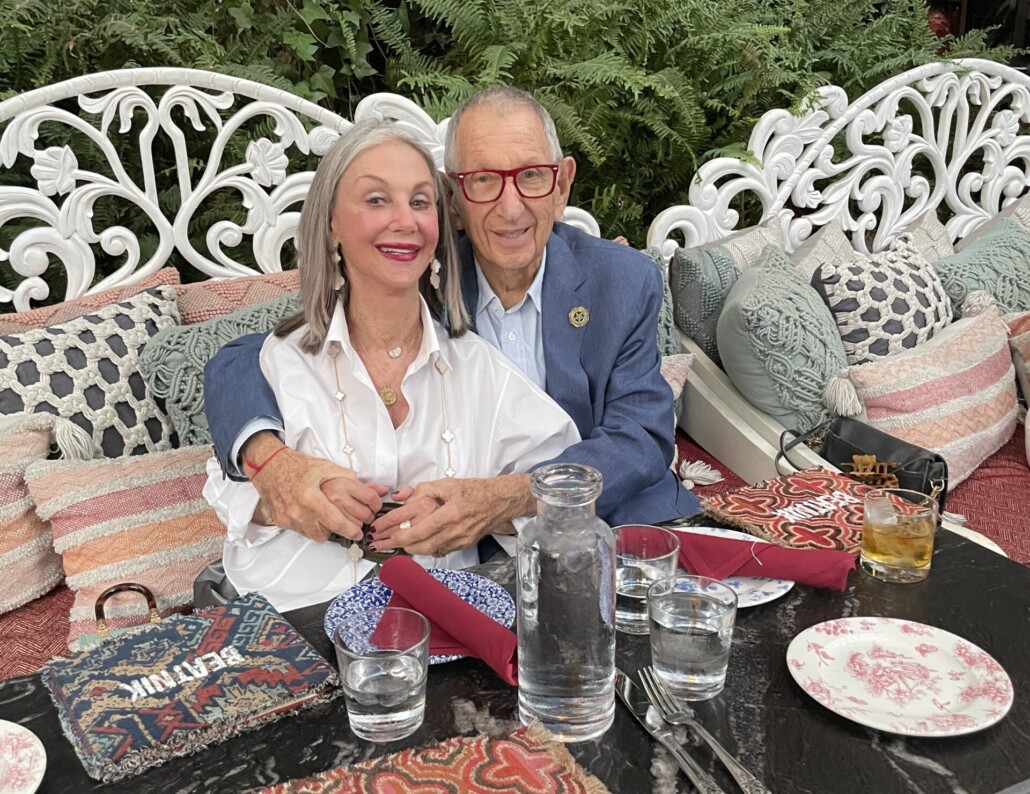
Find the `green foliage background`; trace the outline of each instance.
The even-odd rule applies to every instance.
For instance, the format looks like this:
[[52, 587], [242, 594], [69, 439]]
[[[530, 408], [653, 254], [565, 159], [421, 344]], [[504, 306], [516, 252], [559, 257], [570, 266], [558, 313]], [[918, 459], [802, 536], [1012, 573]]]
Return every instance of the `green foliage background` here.
[[772, 107], [795, 107], [817, 87], [828, 82], [843, 86], [853, 98], [894, 73], [942, 57], [985, 56], [1006, 62], [1014, 52], [990, 47], [983, 31], [941, 43], [928, 29], [923, 0], [440, 0], [63, 0], [0, 0], [0, 98], [80, 74], [131, 66], [184, 66], [218, 71], [277, 85], [348, 116], [362, 96], [385, 89], [408, 96], [440, 120], [478, 87], [500, 83], [514, 84], [534, 92], [553, 114], [566, 150], [580, 162], [572, 202], [594, 213], [606, 235], [624, 234], [642, 246], [650, 219], [666, 207], [683, 201], [698, 163], [715, 154], [744, 154], [749, 130], [759, 115]]

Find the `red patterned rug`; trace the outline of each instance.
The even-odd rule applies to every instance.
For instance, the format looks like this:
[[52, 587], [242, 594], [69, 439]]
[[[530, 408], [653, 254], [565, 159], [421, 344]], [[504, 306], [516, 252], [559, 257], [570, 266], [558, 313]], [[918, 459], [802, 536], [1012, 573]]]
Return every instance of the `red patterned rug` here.
[[1025, 448], [1024, 428], [1020, 424], [1011, 440], [974, 471], [972, 475], [953, 489], [948, 495], [946, 510], [966, 516], [966, 526], [994, 540], [1015, 561], [1030, 567], [1030, 473]]
[[577, 764], [564, 746], [549, 740], [549, 734], [537, 724], [517, 729], [506, 738], [474, 737], [455, 737], [432, 747], [410, 749], [350, 766], [331, 769], [311, 777], [282, 783], [261, 790], [260, 794], [365, 794], [369, 792], [455, 794], [492, 794], [498, 792], [510, 794], [605, 794], [607, 790], [600, 781], [590, 775]]

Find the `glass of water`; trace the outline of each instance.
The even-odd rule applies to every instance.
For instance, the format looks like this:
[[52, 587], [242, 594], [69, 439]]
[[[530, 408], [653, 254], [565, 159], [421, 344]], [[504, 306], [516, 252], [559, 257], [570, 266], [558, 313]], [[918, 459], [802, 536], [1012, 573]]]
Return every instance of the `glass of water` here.
[[358, 612], [338, 625], [333, 637], [351, 731], [359, 737], [374, 742], [390, 742], [409, 736], [421, 726], [424, 718], [430, 626], [424, 615], [409, 609], [382, 607]]
[[616, 540], [616, 628], [626, 634], [648, 635], [647, 593], [652, 584], [676, 573], [680, 543], [675, 533], [659, 527], [644, 525], [625, 525], [614, 528]]
[[676, 575], [655, 583], [648, 592], [648, 612], [653, 665], [673, 694], [686, 701], [706, 700], [719, 694], [724, 688], [737, 606], [737, 594], [720, 581], [700, 576]]

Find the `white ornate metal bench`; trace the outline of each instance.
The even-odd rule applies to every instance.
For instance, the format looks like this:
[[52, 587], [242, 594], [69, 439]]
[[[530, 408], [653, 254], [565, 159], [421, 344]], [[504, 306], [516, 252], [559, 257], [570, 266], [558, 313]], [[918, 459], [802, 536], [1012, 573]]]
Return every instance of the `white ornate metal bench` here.
[[[178, 266], [185, 280], [221, 279], [282, 270], [284, 248], [293, 237], [316, 161], [353, 122], [294, 95], [263, 84], [204, 71], [174, 68], [140, 68], [87, 75], [18, 95], [0, 103], [0, 268], [9, 270], [14, 286], [0, 286], [0, 309], [25, 311], [60, 286], [65, 300], [142, 280], [168, 265]], [[411, 101], [390, 93], [366, 97], [356, 108], [353, 121], [368, 117], [390, 117], [416, 132], [430, 146], [441, 168], [446, 120], [438, 124]], [[564, 220], [598, 236], [598, 224], [586, 211], [570, 208]], [[143, 223], [102, 225], [99, 218], [134, 216]], [[93, 285], [98, 260], [107, 260], [109, 275]]]
[[[825, 223], [838, 222], [859, 252], [879, 251], [925, 211], [940, 210], [951, 242], [966, 236], [1025, 193], [1030, 182], [1030, 78], [1017, 70], [986, 60], [972, 59], [930, 64], [897, 75], [851, 102], [840, 87], [825, 86], [800, 116], [785, 110], [770, 110], [760, 118], [749, 139], [752, 161], [723, 157], [704, 163], [691, 186], [688, 204], [668, 208], [653, 219], [647, 244], [660, 246], [667, 260], [678, 245], [689, 247], [717, 241], [734, 231], [741, 217], [733, 206], [744, 194], [762, 205], [761, 222], [778, 226], [788, 251], [795, 250]], [[748, 482], [775, 476], [774, 460], [783, 426], [743, 397], [723, 371], [691, 339], [683, 337], [684, 349], [696, 354], [685, 391], [681, 425], [701, 445]], [[798, 456], [808, 465], [827, 464], [805, 448]]]

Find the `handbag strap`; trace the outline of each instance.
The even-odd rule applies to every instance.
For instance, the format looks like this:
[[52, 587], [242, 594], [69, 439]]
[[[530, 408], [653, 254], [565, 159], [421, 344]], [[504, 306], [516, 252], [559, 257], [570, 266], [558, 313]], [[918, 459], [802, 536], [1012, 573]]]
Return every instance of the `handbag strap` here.
[[[797, 446], [806, 443], [810, 440], [815, 439], [821, 444], [822, 439], [830, 428], [834, 420], [832, 419], [800, 434], [795, 430], [785, 429], [779, 436], [779, 450], [774, 459], [774, 466], [777, 474], [785, 474], [781, 471], [780, 464], [781, 460], [787, 462], [796, 472], [806, 468], [798, 465], [789, 458], [789, 452]], [[789, 441], [788, 436], [794, 436]]]
[[95, 614], [97, 629], [97, 636], [102, 639], [106, 638], [109, 633], [106, 623], [104, 607], [108, 599], [113, 595], [120, 592], [135, 592], [143, 595], [146, 599], [149, 610], [149, 619], [152, 624], [160, 623], [160, 616], [157, 606], [155, 597], [151, 590], [144, 585], [130, 582], [116, 584], [106, 589], [98, 596], [95, 606]]

